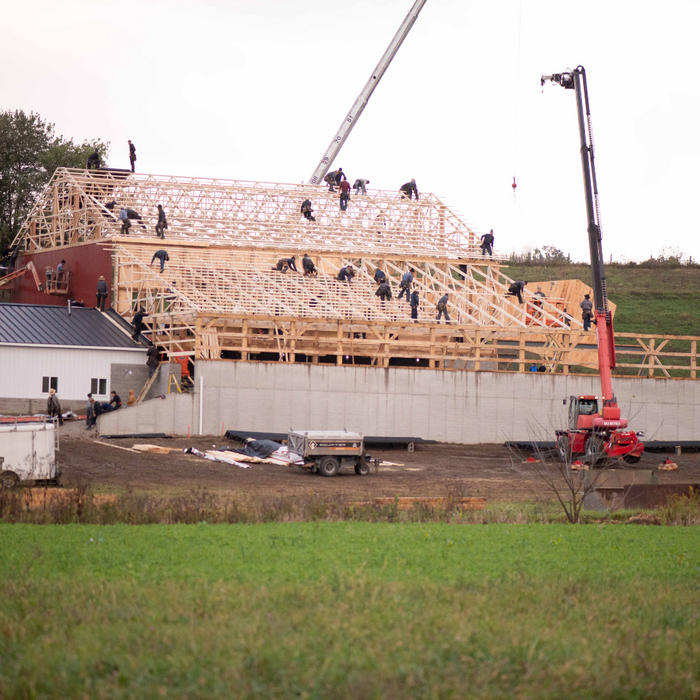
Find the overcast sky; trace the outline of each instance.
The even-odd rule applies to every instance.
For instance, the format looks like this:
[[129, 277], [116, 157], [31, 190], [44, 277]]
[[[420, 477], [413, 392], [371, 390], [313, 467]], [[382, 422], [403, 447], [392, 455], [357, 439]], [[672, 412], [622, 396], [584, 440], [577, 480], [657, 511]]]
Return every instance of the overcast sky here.
[[[694, 203], [700, 192], [698, 111], [700, 107], [700, 83], [696, 76], [700, 1], [653, 2], [514, 0], [429, 0], [336, 161], [351, 178], [368, 177], [372, 187], [394, 190], [413, 177], [421, 191], [435, 192], [480, 233], [494, 227], [497, 248], [504, 252], [553, 244], [577, 260], [588, 260], [585, 211], [574, 94], [555, 85], [540, 88], [540, 75], [585, 65], [588, 77], [606, 258], [642, 260], [668, 247], [700, 259], [700, 225]], [[109, 166], [128, 167], [127, 138], [137, 145], [137, 172], [297, 183], [308, 180], [343, 119], [415, 0], [162, 0], [156, 3], [145, 0], [36, 0], [4, 6], [0, 82], [1, 109], [35, 111], [56, 125], [56, 133], [79, 140], [96, 137], [111, 143]], [[518, 186], [513, 198], [511, 183], [515, 175]]]

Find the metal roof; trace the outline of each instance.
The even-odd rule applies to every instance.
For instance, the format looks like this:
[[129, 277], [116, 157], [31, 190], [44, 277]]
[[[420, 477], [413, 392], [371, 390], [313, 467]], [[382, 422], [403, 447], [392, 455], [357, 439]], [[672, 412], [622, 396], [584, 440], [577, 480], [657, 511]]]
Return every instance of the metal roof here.
[[134, 349], [143, 349], [143, 343], [134, 341], [130, 336], [128, 323], [111, 309], [103, 313], [93, 308], [72, 307], [70, 315], [67, 306], [0, 303], [0, 344], [18, 344], [52, 346], [67, 346]]

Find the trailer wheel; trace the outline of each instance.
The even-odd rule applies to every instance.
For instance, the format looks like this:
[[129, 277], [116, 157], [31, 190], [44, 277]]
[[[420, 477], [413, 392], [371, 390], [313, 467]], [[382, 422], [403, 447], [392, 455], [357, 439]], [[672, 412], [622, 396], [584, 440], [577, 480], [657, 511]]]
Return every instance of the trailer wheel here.
[[19, 476], [15, 473], [11, 471], [3, 471], [0, 475], [0, 488], [9, 490], [15, 488], [19, 484], [20, 480]]
[[337, 475], [340, 469], [340, 464], [337, 458], [328, 456], [323, 458], [320, 462], [318, 471], [322, 476], [331, 477]]
[[365, 476], [370, 473], [370, 466], [367, 462], [363, 461], [357, 464], [356, 464], [354, 468], [357, 475]]

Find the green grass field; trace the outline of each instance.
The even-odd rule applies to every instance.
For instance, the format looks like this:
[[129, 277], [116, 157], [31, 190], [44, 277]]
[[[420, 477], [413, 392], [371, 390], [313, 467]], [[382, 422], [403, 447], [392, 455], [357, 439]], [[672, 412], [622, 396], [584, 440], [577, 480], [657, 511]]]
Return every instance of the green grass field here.
[[258, 525], [124, 526], [62, 526], [0, 525], [0, 696], [4, 698], [248, 698], [692, 698], [700, 696], [700, 530], [696, 527], [513, 525], [384, 524], [311, 522]]

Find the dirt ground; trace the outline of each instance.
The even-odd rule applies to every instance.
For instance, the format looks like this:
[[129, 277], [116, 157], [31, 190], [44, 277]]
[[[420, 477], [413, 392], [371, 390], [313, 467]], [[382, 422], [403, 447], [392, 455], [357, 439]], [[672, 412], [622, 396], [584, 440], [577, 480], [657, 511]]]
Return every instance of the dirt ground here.
[[[253, 496], [294, 496], [298, 495], [339, 496], [350, 501], [379, 497], [480, 496], [490, 501], [511, 502], [531, 501], [550, 496], [538, 483], [515, 471], [514, 465], [521, 469], [528, 454], [520, 455], [501, 445], [490, 444], [474, 445], [437, 444], [418, 445], [412, 453], [403, 448], [371, 450], [371, 455], [403, 466], [381, 466], [366, 477], [357, 476], [352, 469], [345, 469], [335, 478], [325, 478], [296, 467], [256, 464], [247, 469], [214, 462], [181, 451], [188, 446], [203, 450], [235, 444], [224, 438], [209, 436], [161, 439], [103, 439], [93, 431], [88, 432], [81, 423], [67, 423], [62, 430], [58, 458], [62, 473], [61, 484], [67, 487], [88, 483], [97, 492], [113, 492], [129, 489], [179, 495], [200, 488]], [[700, 453], [688, 453], [678, 457], [666, 454], [646, 453], [636, 469], [654, 469], [659, 483], [700, 483]], [[136, 453], [121, 449], [138, 443], [149, 443], [176, 449], [167, 454]], [[659, 472], [657, 467], [670, 456], [679, 466], [678, 472]]]

